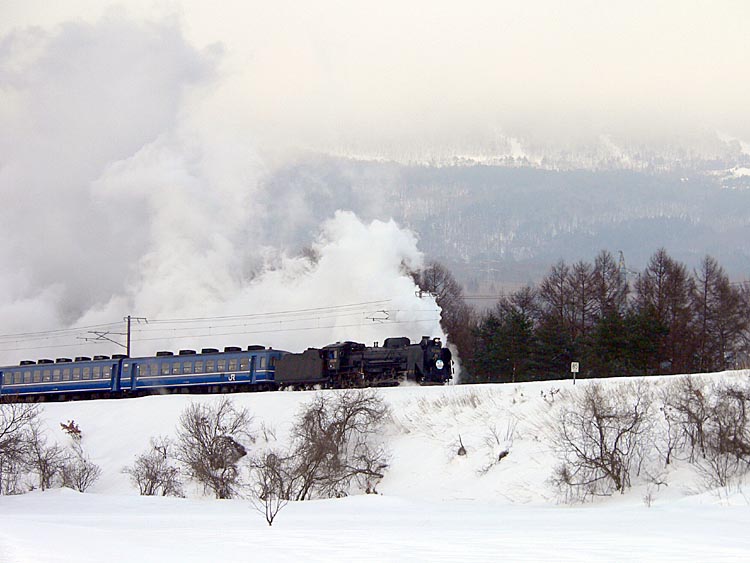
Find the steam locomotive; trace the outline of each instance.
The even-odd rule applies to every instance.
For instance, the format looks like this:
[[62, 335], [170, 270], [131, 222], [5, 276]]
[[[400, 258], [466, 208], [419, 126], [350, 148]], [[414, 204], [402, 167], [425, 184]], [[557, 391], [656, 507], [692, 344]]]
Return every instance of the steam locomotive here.
[[418, 344], [412, 344], [408, 337], [387, 338], [382, 346], [369, 346], [356, 342], [340, 342], [320, 348], [310, 348], [301, 353], [291, 353], [255, 345], [245, 348], [227, 347], [222, 351], [212, 348], [203, 348], [199, 353], [194, 350], [180, 350], [178, 354], [162, 351], [153, 356], [132, 358], [122, 355], [48, 359], [21, 362], [18, 366], [0, 367], [0, 399], [7, 401], [47, 401], [94, 398], [119, 398], [161, 393], [225, 393], [239, 391], [261, 391], [281, 389], [338, 388], [395, 385], [405, 380], [421, 384], [444, 384], [452, 378], [451, 352], [437, 338], [423, 337]]
[[311, 348], [300, 354], [285, 354], [276, 365], [276, 378], [281, 386], [305, 386], [320, 385], [338, 387], [349, 387], [395, 385], [404, 380], [424, 384], [443, 384], [452, 378], [451, 352], [442, 345], [439, 338], [422, 337], [420, 344], [411, 344], [409, 337], [387, 338], [382, 347], [376, 345], [368, 347], [360, 343], [347, 341], [329, 345], [319, 349]]

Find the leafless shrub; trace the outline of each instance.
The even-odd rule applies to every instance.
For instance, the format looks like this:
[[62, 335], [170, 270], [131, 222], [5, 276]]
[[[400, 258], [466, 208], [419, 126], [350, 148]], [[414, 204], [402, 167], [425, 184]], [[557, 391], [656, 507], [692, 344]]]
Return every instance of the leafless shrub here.
[[177, 431], [178, 437], [177, 458], [185, 467], [190, 477], [204, 486], [204, 490], [210, 490], [220, 499], [231, 498], [235, 496], [240, 483], [240, 470], [237, 463], [248, 453], [239, 440], [252, 439], [249, 430], [252, 419], [248, 411], [243, 408], [236, 408], [229, 399], [223, 398], [215, 405], [205, 405], [194, 403], [188, 406], [180, 417]]
[[504, 432], [502, 432], [494, 425], [488, 427], [488, 433], [485, 435], [484, 442], [489, 451], [487, 464], [478, 470], [479, 475], [483, 475], [487, 473], [500, 462], [509, 455], [515, 436], [517, 425], [517, 419], [509, 419]]
[[556, 395], [560, 393], [560, 388], [551, 388], [546, 392], [543, 390], [540, 391], [540, 395], [545, 402], [550, 405], [554, 404], [555, 399]]
[[277, 441], [277, 436], [276, 429], [265, 422], [261, 422], [260, 429], [260, 435], [263, 442], [267, 444], [272, 443]]
[[101, 476], [101, 469], [97, 464], [93, 463], [85, 452], [83, 448], [80, 440], [75, 440], [62, 461], [61, 472], [62, 486], [71, 488], [80, 492], [84, 492]]
[[38, 422], [39, 408], [35, 405], [11, 403], [0, 404], [0, 494], [16, 494], [24, 492], [22, 481], [26, 471], [31, 427]]
[[592, 383], [571, 396], [571, 400], [560, 407], [554, 429], [554, 448], [560, 461], [551, 480], [564, 492], [566, 500], [583, 499], [593, 495], [610, 494], [614, 491], [624, 492], [631, 484], [631, 472], [638, 472], [650, 446], [649, 434], [651, 429], [650, 394], [644, 384], [634, 385], [625, 389], [621, 387], [614, 391], [605, 390], [601, 385]]
[[667, 424], [667, 438], [665, 452], [665, 459], [667, 464], [671, 463], [673, 452], [686, 446], [689, 448], [688, 457], [690, 462], [694, 462], [697, 456], [704, 456], [706, 451], [706, 425], [711, 417], [710, 392], [702, 381], [692, 377], [687, 377], [681, 379], [667, 388], [663, 396], [661, 410]]
[[36, 475], [36, 482], [31, 488], [39, 487], [42, 491], [51, 488], [54, 484], [56, 479], [61, 473], [65, 458], [65, 450], [57, 444], [48, 445], [47, 437], [43, 430], [40, 422], [36, 420], [29, 425], [26, 459], [27, 468]]
[[125, 467], [122, 471], [129, 475], [132, 483], [137, 486], [141, 495], [150, 496], [173, 496], [180, 497], [184, 496], [180, 474], [180, 469], [174, 463], [174, 459], [172, 455], [173, 445], [169, 438], [168, 437], [151, 438], [149, 449], [137, 457], [133, 466]]
[[290, 458], [278, 452], [267, 450], [262, 454], [250, 460], [250, 498], [254, 508], [264, 516], [268, 525], [272, 526], [273, 522], [277, 515], [289, 501], [291, 480], [292, 480]]
[[292, 448], [290, 456], [292, 467], [292, 481], [289, 491], [295, 500], [309, 499], [316, 495], [324, 497], [340, 497], [348, 494], [350, 486], [355, 482], [368, 493], [375, 491], [376, 484], [383, 476], [383, 472], [387, 467], [387, 455], [383, 446], [377, 438], [389, 411], [379, 394], [371, 389], [347, 390], [335, 393], [320, 393], [308, 404], [304, 406], [298, 415], [292, 431]]
[[750, 424], [748, 424], [748, 410], [750, 406], [750, 388], [735, 384], [726, 384], [713, 387], [708, 407], [709, 415], [704, 425], [704, 455], [696, 464], [707, 486], [712, 488], [729, 486], [731, 482], [740, 479], [750, 469]]
[[16, 455], [16, 453], [7, 453], [0, 457], [0, 494], [7, 495], [21, 494], [26, 492], [23, 480], [26, 468], [22, 455]]
[[707, 488], [726, 487], [746, 473], [750, 465], [750, 386], [728, 383], [709, 386], [696, 377], [685, 377], [669, 388], [664, 396], [662, 409], [667, 425], [667, 440], [664, 448], [667, 464], [675, 453], [684, 448], [686, 458], [696, 466]]

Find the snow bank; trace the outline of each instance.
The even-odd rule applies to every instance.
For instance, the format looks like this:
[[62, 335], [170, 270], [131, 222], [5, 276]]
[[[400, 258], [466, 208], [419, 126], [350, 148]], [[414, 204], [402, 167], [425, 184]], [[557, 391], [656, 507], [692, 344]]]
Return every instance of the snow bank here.
[[[391, 466], [376, 495], [289, 504], [270, 529], [246, 500], [220, 501], [197, 496], [186, 499], [140, 497], [121, 470], [147, 447], [150, 436], [172, 435], [180, 413], [191, 401], [214, 402], [220, 397], [167, 396], [115, 401], [97, 401], [44, 405], [44, 417], [52, 433], [64, 439], [58, 423], [74, 419], [83, 432], [86, 449], [103, 470], [102, 478], [86, 495], [60, 489], [0, 499], [0, 561], [245, 561], [249, 560], [310, 561], [488, 561], [492, 560], [625, 561], [692, 561], [747, 560], [750, 553], [746, 530], [750, 520], [750, 503], [740, 487], [727, 491], [704, 491], [694, 473], [679, 465], [665, 476], [667, 484], [653, 491], [651, 502], [644, 502], [645, 484], [638, 480], [630, 491], [583, 505], [561, 505], [548, 481], [556, 460], [550, 448], [547, 418], [560, 389], [573, 389], [571, 380], [528, 384], [437, 387], [401, 387], [380, 391], [394, 412], [388, 438], [391, 449]], [[256, 428], [271, 425], [282, 442], [298, 408], [312, 397], [313, 391], [233, 395], [232, 399], [254, 413]], [[715, 379], [747, 379], [748, 371], [700, 376]], [[674, 378], [650, 378], [656, 388]], [[627, 380], [599, 381], [615, 389]], [[509, 452], [499, 463], [493, 463], [501, 451]], [[468, 455], [456, 455], [462, 443]]]

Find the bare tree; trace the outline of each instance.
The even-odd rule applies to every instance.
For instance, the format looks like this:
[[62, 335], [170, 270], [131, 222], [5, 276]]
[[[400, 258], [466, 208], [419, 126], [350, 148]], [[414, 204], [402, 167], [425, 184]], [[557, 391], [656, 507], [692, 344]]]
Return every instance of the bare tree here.
[[693, 307], [696, 323], [697, 363], [696, 367], [701, 371], [715, 371], [734, 367], [735, 360], [742, 347], [742, 335], [749, 324], [743, 307], [741, 290], [732, 286], [726, 273], [714, 258], [706, 256], [702, 262], [699, 270], [694, 273], [695, 283], [693, 294]]
[[594, 271], [589, 263], [580, 260], [571, 267], [566, 280], [568, 286], [569, 306], [569, 320], [573, 340], [586, 339], [594, 323], [595, 315]]
[[37, 477], [37, 481], [36, 485], [43, 491], [52, 487], [56, 477], [60, 475], [65, 459], [65, 450], [57, 444], [48, 445], [46, 435], [39, 420], [35, 420], [29, 425], [28, 444], [26, 455], [26, 462], [27, 466]]
[[149, 449], [137, 457], [133, 466], [125, 467], [122, 471], [129, 475], [131, 480], [139, 489], [140, 495], [151, 496], [175, 496], [180, 497], [184, 496], [180, 474], [180, 468], [173, 464], [174, 460], [172, 456], [173, 444], [166, 436], [157, 438], [151, 438]]
[[367, 492], [373, 492], [387, 465], [387, 452], [378, 437], [389, 411], [379, 394], [371, 389], [361, 389], [330, 393], [320, 393], [299, 413], [292, 431], [293, 441], [291, 457], [293, 466], [290, 492], [296, 500], [306, 500], [317, 494], [326, 497], [339, 497], [347, 494], [352, 483], [356, 482]]
[[207, 405], [193, 403], [184, 410], [180, 417], [177, 431], [178, 437], [177, 458], [185, 467], [190, 477], [203, 485], [205, 490], [211, 490], [219, 499], [232, 498], [236, 494], [240, 481], [240, 469], [238, 463], [248, 453], [239, 440], [252, 439], [249, 428], [253, 418], [245, 408], [237, 408], [228, 398], [222, 398], [216, 405]]
[[290, 459], [279, 452], [268, 450], [262, 454], [250, 460], [251, 475], [250, 498], [254, 508], [264, 516], [268, 525], [271, 527], [277, 515], [289, 503], [289, 488], [291, 479], [290, 468]]
[[455, 279], [447, 267], [436, 261], [432, 261], [423, 269], [418, 272], [411, 272], [413, 280], [422, 292], [426, 292], [435, 296], [436, 302], [441, 309], [441, 325], [448, 336], [448, 340], [456, 346], [464, 359], [470, 358], [473, 350], [473, 344], [472, 327], [474, 323], [474, 311], [465, 301], [462, 287]]
[[643, 384], [625, 389], [620, 388], [615, 392], [606, 390], [598, 384], [590, 384], [575, 394], [561, 406], [554, 424], [555, 437], [554, 448], [561, 464], [556, 468], [553, 480], [570, 498], [585, 499], [588, 495], [609, 494], [614, 491], [624, 492], [631, 485], [631, 472], [638, 472], [650, 446], [649, 433], [651, 429], [650, 394]]
[[25, 472], [29, 443], [29, 435], [32, 425], [38, 421], [39, 409], [36, 405], [13, 403], [0, 404], [0, 494], [14, 494], [22, 492], [21, 480]]
[[685, 265], [670, 258], [665, 249], [661, 248], [651, 257], [646, 269], [636, 282], [635, 304], [637, 309], [642, 311], [649, 310], [653, 312], [653, 321], [666, 329], [666, 333], [659, 340], [658, 365], [653, 368], [672, 373], [684, 373], [692, 368], [693, 354], [692, 343], [694, 339], [692, 333], [691, 295], [694, 290], [694, 284]]
[[614, 258], [608, 251], [602, 250], [595, 258], [593, 274], [593, 282], [597, 315], [600, 318], [609, 316], [613, 314], [624, 314], [627, 304], [629, 288], [624, 275]]

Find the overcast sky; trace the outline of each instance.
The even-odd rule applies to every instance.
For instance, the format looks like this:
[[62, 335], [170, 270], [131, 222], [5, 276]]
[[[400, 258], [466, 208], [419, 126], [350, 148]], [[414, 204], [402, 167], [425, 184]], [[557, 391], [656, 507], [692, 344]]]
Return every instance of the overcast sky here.
[[[385, 299], [412, 315], [435, 312], [418, 298], [401, 264], [419, 265], [422, 259], [415, 237], [392, 223], [362, 224], [355, 216], [316, 217], [290, 193], [283, 203], [287, 225], [304, 220], [321, 225], [319, 237], [310, 241], [321, 261], [290, 257], [268, 236], [285, 225], [270, 224], [264, 209], [280, 203], [261, 180], [289, 148], [411, 158], [509, 151], [522, 154], [535, 144], [569, 147], [596, 141], [611, 146], [642, 142], [713, 149], [732, 139], [750, 155], [749, 2], [560, 1], [466, 2], [410, 1], [212, 2], [136, 0], [121, 8], [98, 1], [0, 0], [0, 223], [4, 228], [0, 253], [0, 314], [6, 334], [117, 320], [127, 313], [146, 317], [225, 314], [230, 311], [347, 304]], [[359, 281], [340, 274], [352, 270], [352, 256], [382, 251]], [[438, 334], [440, 328], [400, 325], [404, 335]], [[22, 355], [21, 344], [0, 345], [0, 361]], [[307, 344], [329, 342], [328, 333]], [[358, 338], [349, 331], [334, 338]]]
[[64, 21], [85, 21], [98, 26], [104, 14], [158, 22], [171, 18], [190, 47], [214, 53], [219, 76], [210, 94], [213, 118], [224, 127], [236, 127], [250, 133], [263, 146], [300, 146], [318, 149], [364, 151], [399, 145], [412, 152], [438, 145], [466, 152], [478, 150], [505, 135], [531, 141], [568, 143], [606, 135], [622, 140], [674, 143], [714, 135], [742, 140], [750, 152], [750, 31], [750, 2], [743, 0], [694, 1], [682, 0], [607, 2], [591, 0], [558, 0], [446, 2], [433, 0], [368, 2], [319, 0], [314, 2], [274, 1], [203, 2], [191, 1], [130, 1], [116, 12], [104, 2], [74, 0], [58, 3], [37, 0], [3, 1], [0, 5], [0, 32], [8, 33], [28, 25], [50, 30]]

